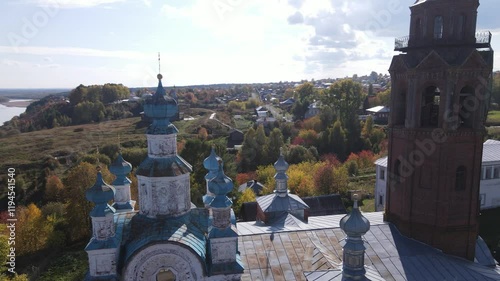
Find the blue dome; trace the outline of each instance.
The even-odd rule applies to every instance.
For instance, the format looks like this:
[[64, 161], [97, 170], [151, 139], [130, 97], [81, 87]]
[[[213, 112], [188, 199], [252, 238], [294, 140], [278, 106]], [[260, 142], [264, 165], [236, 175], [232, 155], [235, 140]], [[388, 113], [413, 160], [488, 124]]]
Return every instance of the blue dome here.
[[177, 114], [178, 110], [178, 105], [177, 101], [171, 98], [165, 98], [166, 92], [163, 87], [160, 79], [158, 85], [156, 92], [151, 98], [146, 100], [144, 106], [144, 112], [147, 117], [158, 119], [169, 119]]
[[209, 191], [216, 195], [216, 197], [222, 195], [225, 197], [225, 195], [231, 191], [232, 191], [233, 187], [233, 183], [231, 179], [225, 175], [222, 168], [222, 164], [220, 164], [217, 176], [209, 181], [208, 184]]
[[277, 172], [286, 172], [289, 166], [289, 165], [285, 160], [283, 154], [284, 153], [280, 153], [279, 159], [274, 163], [274, 168], [275, 168]]
[[91, 211], [90, 215], [95, 217], [98, 216], [105, 216], [107, 212], [113, 211], [107, 202], [114, 199], [115, 189], [111, 186], [104, 182], [102, 177], [102, 173], [98, 170], [96, 181], [94, 185], [86, 191], [86, 199], [94, 203], [95, 203], [95, 208]]
[[132, 168], [132, 165], [128, 162], [124, 160], [120, 152], [118, 156], [112, 164], [111, 164], [109, 168], [110, 172], [116, 176], [116, 178], [114, 182], [113, 181], [113, 185], [123, 185], [131, 182], [127, 179], [127, 175], [131, 172]]
[[354, 198], [354, 205], [351, 213], [343, 217], [340, 222], [340, 228], [349, 236], [361, 236], [365, 234], [369, 231], [370, 227], [370, 223], [360, 212], [358, 207], [357, 198]]
[[217, 174], [217, 172], [219, 168], [220, 163], [222, 163], [222, 159], [215, 153], [215, 151], [214, 147], [212, 147], [210, 155], [206, 158], [204, 159], [203, 164], [204, 168], [208, 170], [209, 172], [206, 176], [205, 178], [208, 179], [214, 178]]

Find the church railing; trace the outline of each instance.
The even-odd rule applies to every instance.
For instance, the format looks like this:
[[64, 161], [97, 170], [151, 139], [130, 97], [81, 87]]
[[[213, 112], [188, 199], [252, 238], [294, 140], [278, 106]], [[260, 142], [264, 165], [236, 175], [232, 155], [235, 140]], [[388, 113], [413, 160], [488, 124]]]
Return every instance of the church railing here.
[[492, 35], [490, 31], [481, 31], [476, 33], [476, 44], [485, 44], [489, 45], [491, 43], [491, 39]]

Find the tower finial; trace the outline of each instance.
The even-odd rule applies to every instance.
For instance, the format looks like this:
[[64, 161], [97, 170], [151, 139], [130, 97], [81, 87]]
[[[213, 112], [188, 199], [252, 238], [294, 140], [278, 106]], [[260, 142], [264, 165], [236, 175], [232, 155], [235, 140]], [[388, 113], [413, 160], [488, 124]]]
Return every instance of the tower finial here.
[[162, 79], [161, 70], [160, 54], [160, 52], [158, 52], [158, 65], [159, 71], [157, 77], [160, 81]]

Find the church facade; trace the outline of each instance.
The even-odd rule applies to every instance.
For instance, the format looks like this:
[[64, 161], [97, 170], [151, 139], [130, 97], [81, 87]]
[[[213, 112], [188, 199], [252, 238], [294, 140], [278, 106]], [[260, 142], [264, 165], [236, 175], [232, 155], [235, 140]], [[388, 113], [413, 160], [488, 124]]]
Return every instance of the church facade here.
[[[148, 146], [148, 157], [137, 167], [139, 212], [134, 211], [135, 202], [130, 199], [130, 180], [126, 177], [133, 167], [119, 155], [110, 167], [110, 171], [117, 176], [112, 186], [105, 184], [99, 171], [95, 185], [87, 191], [87, 199], [96, 204], [91, 213], [93, 232], [92, 238], [86, 248], [89, 260], [89, 271], [85, 280], [153, 280], [162, 281], [185, 280], [239, 280], [243, 271], [238, 250], [238, 237], [231, 199], [226, 196], [233, 188], [233, 181], [224, 175], [222, 161], [213, 151], [203, 164], [209, 172], [206, 177], [208, 194], [204, 196], [205, 208], [197, 208], [191, 203], [190, 192], [190, 179], [191, 165], [177, 154], [177, 128], [169, 121], [179, 112], [176, 97], [167, 96], [161, 82], [162, 77], [158, 74], [159, 84], [155, 94], [145, 102], [145, 115], [153, 120], [146, 133]], [[109, 200], [115, 200], [113, 206], [108, 205]]]

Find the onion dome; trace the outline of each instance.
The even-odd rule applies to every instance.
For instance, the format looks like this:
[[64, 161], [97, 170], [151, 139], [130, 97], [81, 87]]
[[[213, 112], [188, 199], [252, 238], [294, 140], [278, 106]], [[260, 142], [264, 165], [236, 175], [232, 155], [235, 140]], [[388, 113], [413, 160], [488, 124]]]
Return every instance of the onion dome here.
[[359, 210], [358, 205], [358, 196], [356, 193], [354, 196], [354, 205], [351, 213], [343, 217], [340, 222], [340, 228], [349, 236], [359, 237], [365, 234], [369, 231], [370, 227], [370, 222], [363, 216]]
[[276, 188], [275, 191], [279, 196], [283, 197], [287, 196], [288, 192], [287, 182], [288, 180], [288, 174], [287, 176], [286, 172], [288, 169], [289, 165], [285, 160], [282, 151], [281, 152], [279, 158], [274, 164], [275, 170], [276, 168], [276, 173], [274, 176], [276, 184]]
[[279, 158], [274, 164], [274, 167], [278, 173], [282, 172], [286, 172], [288, 170], [289, 164], [285, 161], [283, 153], [283, 151], [281, 150]]
[[157, 89], [155, 93], [151, 98], [146, 100], [144, 104], [144, 112], [146, 116], [153, 119], [153, 123], [151, 125], [148, 129], [147, 134], [169, 134], [178, 132], [175, 126], [171, 125], [169, 119], [177, 115], [178, 111], [178, 105], [177, 101], [169, 97], [166, 97], [166, 92], [162, 85], [161, 78], [162, 80], [162, 75], [158, 74], [159, 83]]
[[113, 182], [112, 184], [115, 185], [122, 185], [129, 184], [130, 180], [126, 176], [131, 172], [132, 168], [132, 165], [128, 162], [124, 160], [120, 152], [118, 156], [112, 164], [110, 165], [109, 169], [112, 174], [116, 176], [116, 178]]
[[95, 184], [90, 188], [86, 192], [86, 199], [96, 204], [90, 215], [93, 217], [101, 217], [105, 216], [108, 212], [115, 212], [107, 203], [114, 198], [115, 190], [112, 186], [104, 182], [100, 168], [98, 168], [97, 176]]
[[222, 164], [222, 159], [215, 153], [215, 149], [216, 148], [212, 147], [210, 155], [206, 158], [204, 159], [203, 164], [204, 168], [208, 170], [209, 171], [205, 177], [205, 179], [209, 180], [215, 177], [216, 176], [218, 171], [219, 171], [219, 166], [221, 162]]
[[210, 192], [211, 192], [215, 195], [213, 200], [208, 204], [212, 207], [219, 208], [224, 208], [232, 206], [232, 201], [226, 196], [233, 188], [233, 182], [230, 178], [225, 175], [222, 166], [222, 162], [219, 166], [218, 174], [212, 179], [208, 183], [208, 187]]

